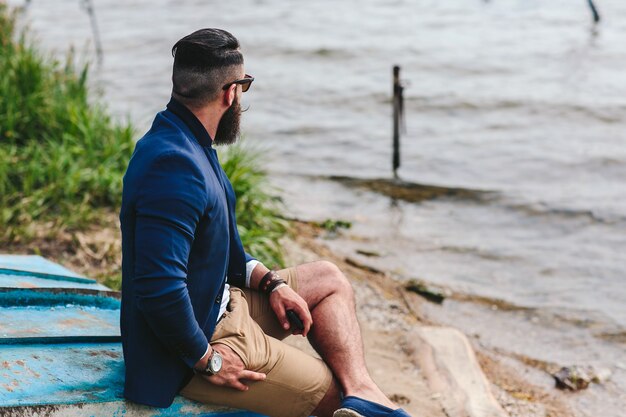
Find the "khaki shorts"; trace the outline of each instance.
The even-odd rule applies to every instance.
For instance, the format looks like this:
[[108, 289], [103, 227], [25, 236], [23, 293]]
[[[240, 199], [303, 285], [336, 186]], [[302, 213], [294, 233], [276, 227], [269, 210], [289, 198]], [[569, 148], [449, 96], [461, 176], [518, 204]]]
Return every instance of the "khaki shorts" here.
[[[197, 374], [181, 391], [180, 395], [199, 402], [245, 409], [272, 417], [306, 417], [315, 409], [330, 387], [333, 374], [324, 362], [282, 342], [291, 333], [282, 329], [269, 304], [268, 298], [265, 294], [248, 289], [231, 288], [229, 307], [217, 325], [210, 344], [220, 343], [228, 346], [239, 355], [246, 369], [266, 373], [267, 377], [264, 381], [246, 382], [250, 390], [243, 392], [232, 388], [215, 386]], [[295, 267], [277, 272], [297, 292], [298, 285]]]

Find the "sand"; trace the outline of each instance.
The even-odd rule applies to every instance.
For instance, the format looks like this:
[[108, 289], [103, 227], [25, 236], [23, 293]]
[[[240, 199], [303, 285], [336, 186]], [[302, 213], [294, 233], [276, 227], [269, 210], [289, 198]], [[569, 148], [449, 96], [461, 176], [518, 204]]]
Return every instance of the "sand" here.
[[[429, 348], [416, 332], [422, 329], [444, 329], [446, 306], [435, 308], [423, 298], [404, 289], [404, 285], [386, 273], [333, 254], [319, 237], [324, 232], [311, 224], [295, 221], [293, 236], [283, 242], [288, 266], [323, 259], [336, 263], [351, 281], [357, 300], [357, 311], [363, 334], [368, 366], [374, 379], [388, 396], [413, 416], [446, 417], [492, 417], [501, 415], [490, 406], [481, 411], [469, 406], [473, 402], [477, 404], [487, 400], [484, 392], [457, 385], [450, 372], [430, 365], [445, 362], [445, 352], [434, 358], [428, 355]], [[569, 407], [568, 394], [555, 389], [553, 381], [546, 371], [547, 364], [483, 348], [475, 335], [463, 336], [473, 357], [467, 360], [476, 362], [491, 397], [500, 409], [510, 416], [539, 417], [566, 417], [587, 415]], [[35, 252], [84, 274], [100, 278], [112, 275], [120, 261], [120, 245], [118, 229], [112, 226], [92, 230], [77, 237], [70, 234], [47, 239], [39, 239]], [[14, 253], [33, 253], [33, 245], [16, 243], [3, 250]], [[302, 337], [290, 337], [286, 341], [314, 354], [313, 350]], [[448, 361], [447, 365], [457, 369], [462, 378], [462, 366]], [[451, 378], [441, 386], [441, 377], [444, 373]], [[74, 249], [74, 239], [80, 243], [79, 250]], [[460, 349], [461, 354], [471, 354]], [[481, 376], [476, 376], [476, 381], [480, 382]], [[440, 384], [432, 383], [438, 379]], [[114, 219], [109, 222], [116, 225]]]
[[[373, 378], [385, 393], [413, 416], [452, 417], [469, 416], [484, 417], [498, 415], [533, 417], [567, 417], [577, 415], [563, 399], [563, 393], [544, 383], [536, 384], [532, 380], [545, 381], [546, 375], [536, 376], [543, 371], [536, 368], [483, 349], [470, 338], [466, 338], [488, 385], [489, 395], [494, 398], [504, 415], [492, 410], [468, 409], [472, 398], [482, 395], [479, 390], [468, 389], [454, 405], [450, 397], [458, 394], [454, 389], [448, 392], [433, 386], [427, 367], [434, 361], [424, 357], [419, 348], [420, 343], [415, 335], [419, 329], [446, 328], [438, 323], [433, 315], [422, 313], [425, 300], [417, 295], [406, 291], [403, 285], [384, 273], [334, 255], [318, 237], [320, 230], [305, 223], [297, 223], [294, 237], [285, 242], [288, 264], [292, 265], [324, 259], [336, 263], [351, 281], [357, 300], [357, 311], [363, 334], [368, 367]], [[304, 338], [293, 336], [286, 340], [304, 350], [314, 353]], [[463, 374], [461, 364], [453, 364], [452, 367], [459, 367], [459, 375]], [[464, 391], [458, 386], [456, 391]]]

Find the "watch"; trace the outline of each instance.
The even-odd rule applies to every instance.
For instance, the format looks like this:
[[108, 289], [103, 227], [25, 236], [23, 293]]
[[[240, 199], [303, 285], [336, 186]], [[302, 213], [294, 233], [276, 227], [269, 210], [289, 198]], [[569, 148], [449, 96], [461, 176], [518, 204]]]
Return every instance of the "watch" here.
[[205, 368], [204, 373], [209, 375], [213, 375], [218, 374], [222, 367], [223, 361], [222, 356], [214, 348], [208, 360], [206, 370]]

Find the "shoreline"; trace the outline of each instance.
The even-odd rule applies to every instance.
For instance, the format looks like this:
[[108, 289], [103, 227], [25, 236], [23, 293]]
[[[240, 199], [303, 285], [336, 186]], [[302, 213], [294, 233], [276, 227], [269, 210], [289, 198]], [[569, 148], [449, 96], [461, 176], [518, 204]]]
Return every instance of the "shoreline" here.
[[[382, 350], [395, 359], [396, 364], [412, 363], [413, 368], [372, 364], [372, 355], [368, 355], [368, 365], [376, 381], [390, 397], [402, 399], [398, 404], [414, 415], [451, 416], [442, 406], [441, 394], [428, 389], [417, 355], [406, 343], [407, 332], [417, 327], [430, 326], [445, 328], [456, 327], [466, 335], [483, 372], [489, 381], [492, 394], [503, 409], [512, 417], [564, 417], [594, 415], [593, 410], [582, 410], [579, 400], [585, 392], [571, 393], [557, 389], [550, 373], [558, 369], [559, 365], [514, 352], [487, 346], [482, 343], [480, 334], [469, 333], [464, 329], [449, 322], [448, 301], [439, 306], [404, 288], [406, 283], [395, 279], [389, 274], [335, 253], [322, 240], [323, 230], [307, 222], [294, 221], [294, 233], [285, 245], [288, 249], [286, 258], [293, 264], [325, 259], [337, 264], [352, 282], [357, 299], [357, 309], [363, 332], [366, 351], [376, 354]], [[525, 310], [503, 304], [492, 310], [491, 299], [455, 293], [451, 301], [475, 304], [478, 308], [500, 314], [510, 311]], [[407, 391], [405, 381], [407, 374], [414, 376], [412, 392]], [[602, 384], [592, 384], [588, 390], [603, 389]], [[302, 341], [296, 341], [297, 346], [303, 347]], [[380, 336], [386, 339], [381, 347]]]
[[[357, 311], [364, 335], [365, 348], [371, 373], [384, 392], [413, 416], [456, 417], [445, 410], [443, 395], [429, 388], [425, 370], [420, 367], [424, 362], [411, 339], [413, 330], [425, 327], [445, 328], [456, 327], [467, 336], [476, 358], [489, 382], [491, 394], [511, 417], [580, 417], [591, 415], [582, 410], [577, 402], [584, 392], [571, 393], [557, 390], [550, 374], [559, 366], [555, 363], [539, 360], [529, 356], [486, 345], [478, 333], [473, 333], [450, 321], [455, 319], [452, 309], [462, 303], [474, 306], [473, 314], [478, 314], [477, 321], [488, 321], [508, 313], [515, 314], [526, 310], [504, 303], [493, 305], [494, 300], [463, 294], [454, 294], [442, 287], [437, 287], [448, 296], [443, 305], [435, 304], [416, 294], [405, 289], [406, 283], [394, 278], [390, 273], [362, 264], [351, 258], [333, 252], [323, 241], [324, 229], [305, 221], [292, 220], [292, 233], [284, 240], [286, 266], [324, 259], [335, 263], [351, 279], [357, 300]], [[106, 277], [120, 261], [120, 240], [116, 218], [112, 217], [107, 220], [108, 227], [94, 226], [91, 230], [78, 233], [64, 232], [53, 238], [43, 233], [44, 238], [25, 244], [14, 244], [2, 249], [11, 253], [40, 254], [79, 272], [97, 278], [106, 285]], [[314, 354], [307, 341], [291, 336], [287, 342]], [[600, 384], [592, 384], [591, 390]]]

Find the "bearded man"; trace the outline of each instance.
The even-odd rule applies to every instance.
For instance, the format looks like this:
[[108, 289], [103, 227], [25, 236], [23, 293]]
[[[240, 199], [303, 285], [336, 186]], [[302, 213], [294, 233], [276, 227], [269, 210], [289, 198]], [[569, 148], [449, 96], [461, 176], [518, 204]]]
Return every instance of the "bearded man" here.
[[[244, 251], [236, 226], [234, 191], [218, 160], [214, 145], [235, 143], [239, 130], [241, 94], [249, 90], [254, 78], [246, 74], [238, 40], [229, 33], [218, 29], [202, 29], [181, 39], [173, 46], [173, 92], [166, 110], [158, 113], [149, 131], [138, 142], [125, 175], [121, 218], [123, 263], [121, 326], [125, 364], [125, 397], [134, 402], [159, 407], [169, 407], [177, 394], [202, 402], [242, 408], [270, 416], [284, 417], [327, 416], [407, 416], [379, 390], [367, 371], [351, 285], [334, 264], [320, 261], [273, 272]], [[292, 333], [307, 336], [323, 360], [314, 358], [280, 341]], [[302, 327], [291, 324], [288, 316], [295, 313]]]

